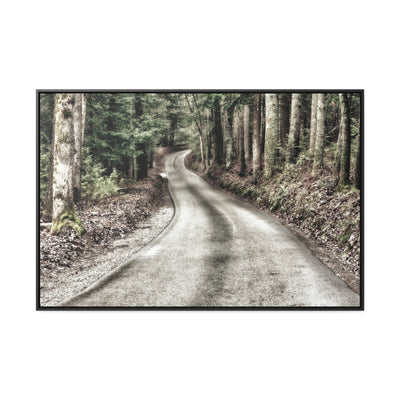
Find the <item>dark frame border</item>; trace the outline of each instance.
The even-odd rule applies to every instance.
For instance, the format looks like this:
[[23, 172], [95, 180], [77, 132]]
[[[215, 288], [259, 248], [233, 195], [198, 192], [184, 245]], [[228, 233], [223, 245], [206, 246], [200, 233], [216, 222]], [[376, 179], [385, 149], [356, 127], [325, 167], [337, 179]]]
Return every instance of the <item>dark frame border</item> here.
[[[36, 92], [36, 311], [145, 311], [175, 310], [185, 311], [287, 311], [364, 311], [364, 168], [365, 164], [364, 155], [365, 136], [364, 133], [364, 89], [288, 89], [267, 89], [263, 90], [257, 89], [150, 89], [119, 89], [37, 89]], [[321, 307], [311, 306], [291, 307], [279, 306], [263, 307], [180, 307], [176, 306], [166, 307], [158, 307], [154, 306], [146, 307], [71, 307], [56, 306], [44, 307], [40, 306], [40, 189], [39, 191], [40, 180], [40, 93], [65, 93], [73, 93], [184, 93], [358, 93], [360, 96], [360, 127], [361, 149], [361, 175], [360, 198], [360, 306], [356, 307], [325, 306]]]

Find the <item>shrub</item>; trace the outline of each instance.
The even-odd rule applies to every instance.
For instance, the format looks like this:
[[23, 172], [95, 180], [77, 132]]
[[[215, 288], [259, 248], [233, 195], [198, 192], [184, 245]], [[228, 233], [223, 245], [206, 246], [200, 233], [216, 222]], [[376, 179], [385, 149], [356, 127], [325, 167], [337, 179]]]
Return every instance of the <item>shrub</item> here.
[[117, 172], [115, 168], [110, 176], [104, 175], [105, 170], [100, 163], [94, 163], [92, 157], [89, 155], [83, 159], [82, 184], [82, 197], [90, 201], [99, 201], [117, 194], [119, 188], [117, 184], [118, 176]]

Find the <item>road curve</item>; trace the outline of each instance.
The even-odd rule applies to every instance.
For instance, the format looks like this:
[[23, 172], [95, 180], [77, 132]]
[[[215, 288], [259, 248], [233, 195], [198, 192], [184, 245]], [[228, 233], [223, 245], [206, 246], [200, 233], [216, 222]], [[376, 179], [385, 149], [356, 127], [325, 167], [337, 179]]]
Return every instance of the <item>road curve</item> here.
[[184, 159], [188, 150], [167, 156], [165, 168], [169, 182], [169, 189], [175, 205], [175, 216], [166, 230], [157, 238], [128, 261], [78, 295], [59, 305], [70, 307], [273, 307], [330, 307], [358, 307], [360, 299], [351, 289], [318, 259], [286, 228], [269, 215], [249, 205], [216, 190], [199, 177], [185, 168]]

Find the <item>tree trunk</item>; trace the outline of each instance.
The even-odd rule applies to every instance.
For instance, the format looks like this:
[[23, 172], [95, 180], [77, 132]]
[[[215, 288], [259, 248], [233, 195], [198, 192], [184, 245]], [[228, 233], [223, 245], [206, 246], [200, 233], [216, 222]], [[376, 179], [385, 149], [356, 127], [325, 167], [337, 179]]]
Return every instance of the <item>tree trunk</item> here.
[[201, 161], [203, 168], [203, 172], [206, 168], [206, 164], [204, 150], [203, 135], [199, 135], [199, 143], [200, 149]]
[[54, 154], [55, 132], [55, 124], [56, 106], [56, 102], [54, 102], [53, 120], [52, 133], [51, 141], [50, 156], [48, 172], [48, 178], [46, 196], [43, 215], [45, 219], [50, 221], [52, 217], [53, 207], [53, 172]]
[[236, 110], [237, 112], [236, 116], [237, 120], [238, 145], [239, 155], [239, 161], [240, 169], [239, 173], [240, 177], [245, 175], [246, 165], [245, 161], [244, 142], [244, 131], [243, 116], [241, 110], [240, 111], [238, 107]]
[[340, 93], [339, 95], [341, 115], [340, 123], [340, 127], [342, 134], [342, 151], [340, 159], [339, 186], [343, 186], [349, 184], [350, 162], [351, 143], [350, 130], [350, 110], [351, 94], [344, 94]]
[[244, 105], [244, 154], [245, 162], [246, 166], [250, 164], [251, 159], [250, 148], [250, 109], [249, 105]]
[[312, 96], [311, 115], [310, 132], [310, 136], [309, 153], [312, 158], [314, 155], [316, 138], [317, 120], [318, 97], [318, 93], [313, 93]]
[[54, 157], [53, 172], [53, 209], [52, 232], [58, 232], [67, 227], [71, 227], [81, 235], [85, 233], [85, 229], [76, 214], [74, 206], [73, 195], [73, 168], [75, 145], [75, 136], [74, 128], [78, 125], [74, 123], [74, 116], [77, 115], [77, 107], [81, 112], [81, 105], [76, 98], [76, 94], [63, 93], [61, 94], [57, 93], [55, 99]]
[[87, 95], [86, 93], [82, 93], [82, 139], [81, 137], [82, 146], [83, 148], [85, 133], [86, 123], [86, 119], [87, 101]]
[[243, 176], [245, 172], [245, 167], [244, 144], [244, 135], [243, 116], [241, 111], [237, 105], [234, 109], [233, 118], [233, 128], [234, 136], [237, 142], [237, 150], [239, 166], [240, 167], [239, 176]]
[[318, 93], [317, 113], [316, 136], [314, 155], [313, 168], [314, 172], [323, 166], [324, 148], [325, 124], [325, 93]]
[[221, 165], [223, 160], [223, 140], [221, 120], [220, 100], [217, 96], [214, 103], [213, 133], [214, 131], [214, 153], [215, 151], [214, 158], [215, 162], [219, 165]]
[[175, 141], [175, 135], [176, 125], [176, 121], [173, 117], [170, 122], [170, 133], [168, 142], [169, 146], [173, 146]]
[[253, 124], [253, 174], [255, 177], [261, 169], [261, 154], [260, 131], [261, 107], [261, 100], [260, 102], [261, 94], [257, 92], [254, 96], [254, 112], [253, 119], [254, 117]]
[[147, 161], [146, 144], [143, 142], [136, 144], [136, 149], [138, 154], [136, 156], [135, 161], [136, 167], [135, 176], [136, 180], [140, 180], [146, 177], [147, 177], [148, 173], [147, 166], [148, 165]]
[[293, 164], [296, 160], [299, 152], [300, 128], [301, 116], [300, 108], [301, 104], [301, 94], [297, 93], [293, 93], [292, 96], [291, 111], [290, 126], [288, 142], [286, 162], [289, 164]]
[[204, 150], [203, 130], [202, 125], [200, 110], [199, 110], [195, 95], [193, 93], [193, 97], [196, 109], [196, 114], [193, 109], [193, 108], [190, 103], [188, 95], [185, 92], [185, 98], [188, 105], [190, 111], [194, 117], [198, 132], [199, 136], [199, 144], [200, 148], [201, 162], [203, 166], [203, 170], [207, 169], [206, 168], [206, 164]]
[[231, 165], [234, 158], [234, 149], [233, 128], [233, 119], [234, 107], [229, 107], [227, 110], [227, 115], [226, 148], [226, 168], [230, 168]]
[[83, 119], [83, 94], [78, 93], [74, 95], [75, 100], [73, 121], [74, 127], [74, 149], [73, 172], [72, 176], [73, 182], [73, 197], [75, 203], [79, 201], [81, 197], [81, 163], [82, 157]]
[[361, 188], [361, 125], [359, 125], [359, 131], [357, 147], [356, 162], [354, 174], [354, 183], [356, 188], [359, 189]]
[[206, 108], [206, 138], [207, 142], [206, 157], [206, 162], [209, 167], [211, 162], [212, 157], [212, 153], [211, 149], [212, 145], [211, 141], [212, 135], [212, 127], [211, 129], [212, 121], [212, 114], [210, 110]]
[[149, 169], [153, 169], [154, 165], [154, 144], [151, 138], [148, 142], [148, 167]]
[[128, 173], [128, 177], [129, 179], [133, 179], [134, 175], [134, 168], [133, 157], [129, 157], [129, 162]]
[[283, 161], [285, 159], [286, 155], [285, 151], [290, 127], [290, 110], [291, 98], [290, 94], [285, 93], [278, 95], [279, 115], [279, 133], [280, 157]]
[[335, 173], [337, 177], [337, 181], [339, 179], [341, 160], [342, 151], [343, 143], [343, 135], [342, 128], [343, 127], [339, 126], [339, 132], [337, 141], [337, 145], [335, 154], [334, 163], [334, 167]]
[[265, 108], [266, 112], [265, 117], [266, 124], [265, 133], [265, 148], [264, 152], [265, 170], [265, 176], [268, 178], [272, 176], [275, 171], [276, 166], [277, 150], [277, 144], [279, 136], [278, 102], [278, 94], [265, 94]]
[[265, 96], [261, 96], [261, 103], [260, 107], [261, 113], [260, 112], [261, 118], [260, 127], [260, 131], [261, 147], [260, 145], [261, 151], [261, 159], [263, 159], [264, 150], [265, 146]]

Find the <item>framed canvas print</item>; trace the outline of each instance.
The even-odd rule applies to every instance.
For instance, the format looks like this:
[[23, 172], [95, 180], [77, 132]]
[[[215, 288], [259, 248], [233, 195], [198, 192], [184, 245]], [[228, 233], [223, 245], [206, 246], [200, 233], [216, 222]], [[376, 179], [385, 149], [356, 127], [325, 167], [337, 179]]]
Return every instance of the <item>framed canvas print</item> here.
[[364, 310], [363, 278], [363, 116], [364, 90], [112, 90], [68, 90], [37, 90], [37, 310], [140, 310], [144, 309], [219, 310]]

